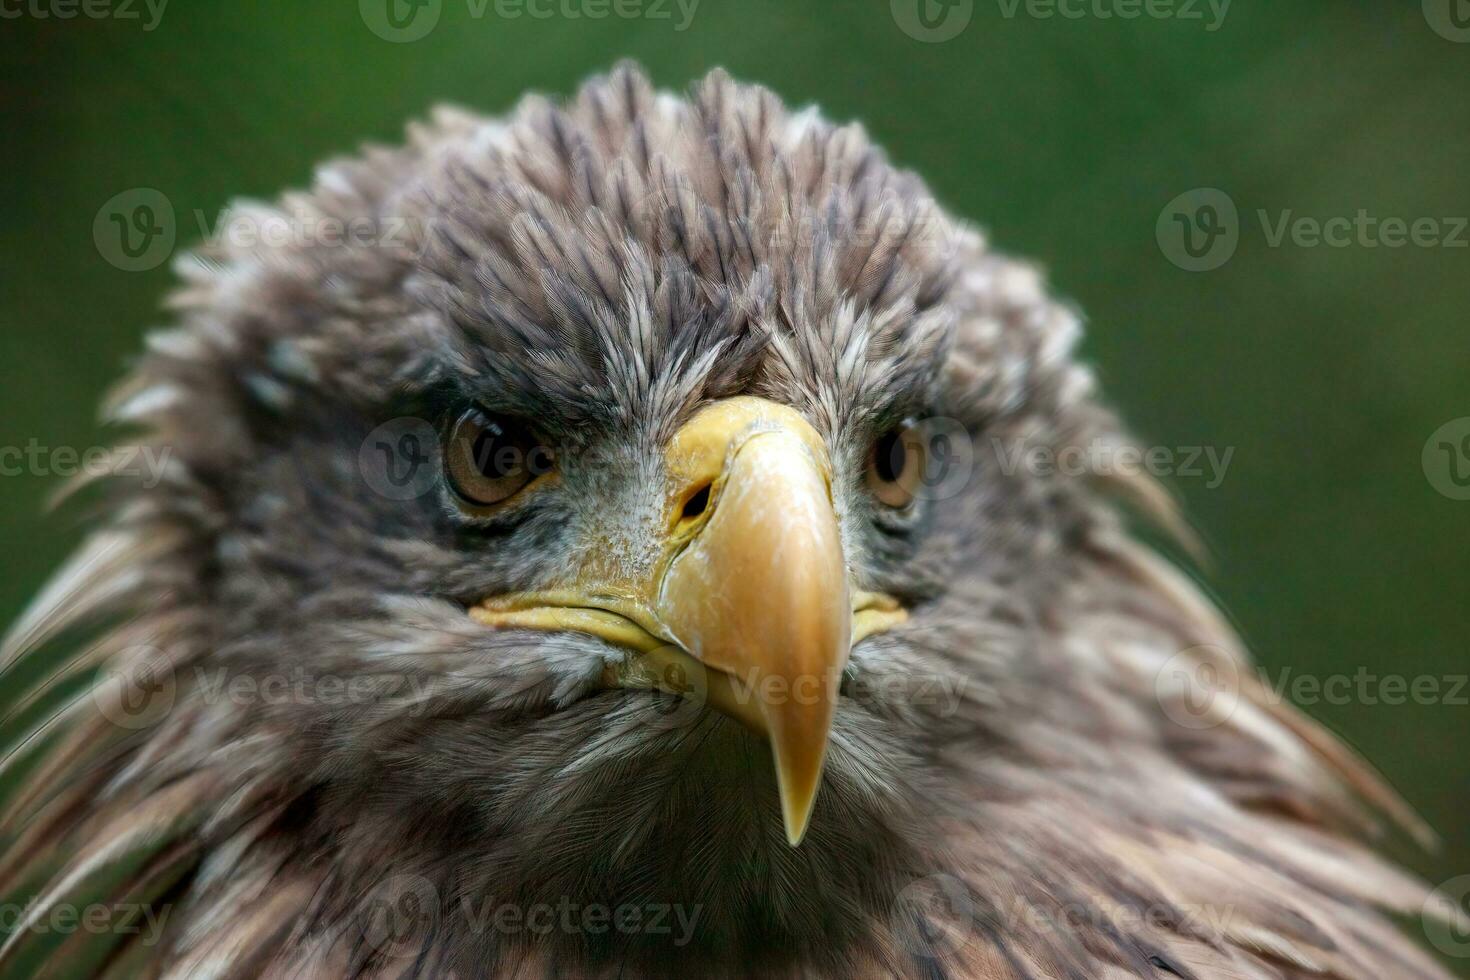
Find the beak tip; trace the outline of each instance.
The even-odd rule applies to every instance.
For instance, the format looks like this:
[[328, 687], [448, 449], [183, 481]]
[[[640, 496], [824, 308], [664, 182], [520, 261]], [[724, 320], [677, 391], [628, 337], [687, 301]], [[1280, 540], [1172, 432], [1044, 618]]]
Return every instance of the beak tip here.
[[784, 814], [784, 823], [788, 844], [793, 848], [798, 847], [804, 839], [810, 823], [810, 807], [803, 813], [783, 806]]
[[809, 828], [821, 782], [822, 765], [820, 761], [813, 767], [794, 767], [778, 753], [776, 758], [778, 791], [784, 827], [788, 842], [793, 848], [800, 845]]

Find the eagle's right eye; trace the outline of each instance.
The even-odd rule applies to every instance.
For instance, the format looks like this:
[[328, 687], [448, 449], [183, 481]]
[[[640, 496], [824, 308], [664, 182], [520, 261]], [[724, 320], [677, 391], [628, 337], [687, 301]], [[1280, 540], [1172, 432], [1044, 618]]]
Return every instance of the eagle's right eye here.
[[507, 500], [538, 477], [551, 471], [554, 457], [526, 423], [512, 417], [492, 414], [475, 406], [465, 412], [449, 429], [445, 453], [447, 476], [456, 493], [473, 505], [490, 506]]
[[889, 508], [902, 509], [912, 504], [922, 482], [926, 463], [926, 450], [917, 428], [911, 424], [905, 424], [881, 434], [871, 447], [866, 469], [866, 482], [869, 489], [880, 502]]

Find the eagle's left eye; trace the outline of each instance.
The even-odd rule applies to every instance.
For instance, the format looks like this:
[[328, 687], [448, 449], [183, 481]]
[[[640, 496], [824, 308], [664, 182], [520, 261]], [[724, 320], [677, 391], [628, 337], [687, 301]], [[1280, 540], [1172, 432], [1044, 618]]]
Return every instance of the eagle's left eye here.
[[923, 479], [926, 454], [925, 446], [915, 426], [906, 424], [894, 428], [880, 435], [870, 450], [866, 471], [866, 482], [869, 489], [880, 502], [891, 508], [903, 508], [912, 503]]
[[505, 501], [535, 479], [551, 470], [554, 457], [524, 421], [507, 416], [495, 415], [476, 407], [465, 412], [449, 429], [445, 453], [447, 475], [455, 491], [470, 504], [488, 506]]

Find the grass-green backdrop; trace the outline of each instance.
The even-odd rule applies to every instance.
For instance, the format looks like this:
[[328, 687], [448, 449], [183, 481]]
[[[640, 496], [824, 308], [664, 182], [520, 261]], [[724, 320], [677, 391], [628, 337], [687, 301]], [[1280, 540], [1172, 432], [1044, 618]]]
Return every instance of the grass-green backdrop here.
[[[1181, 475], [1171, 481], [1214, 554], [1211, 581], [1272, 678], [1360, 673], [1452, 679], [1469, 672], [1470, 504], [1422, 452], [1437, 428], [1470, 414], [1470, 235], [1444, 219], [1470, 214], [1470, 36], [1467, 1], [1235, 0], [1223, 17], [1205, 0], [1072, 0], [1062, 9], [1007, 0], [920, 0], [949, 39], [929, 42], [911, 0], [822, 3], [811, 0], [699, 0], [684, 30], [690, 0], [535, 0], [554, 16], [536, 18], [517, 0], [423, 0], [439, 20], [422, 39], [385, 41], [382, 0], [261, 0], [231, 4], [171, 0], [158, 16], [139, 0], [92, 0], [111, 16], [59, 18], [66, 0], [6, 0], [0, 7], [0, 260], [0, 446], [95, 446], [95, 404], [151, 326], [161, 323], [169, 266], [124, 272], [94, 244], [93, 222], [105, 201], [134, 187], [157, 188], [175, 207], [180, 246], [200, 237], [196, 209], [211, 227], [225, 202], [307, 183], [315, 163], [367, 140], [396, 141], [404, 121], [445, 100], [498, 112], [528, 88], [561, 94], [623, 55], [642, 60], [662, 86], [680, 87], [717, 64], [840, 119], [860, 118], [900, 163], [926, 174], [941, 201], [986, 227], [1000, 247], [1038, 258], [1090, 320], [1086, 354], [1147, 444], [1235, 449], [1223, 481]], [[1385, 771], [1446, 840], [1439, 854], [1403, 856], [1436, 883], [1470, 872], [1470, 781], [1464, 761], [1470, 713], [1462, 697], [1399, 705], [1356, 695], [1307, 707]], [[40, 515], [57, 478], [26, 473], [0, 478], [0, 622], [12, 619], [80, 535], [75, 519]], [[1224, 190], [1239, 209], [1238, 250], [1218, 269], [1191, 273], [1173, 263], [1155, 235], [1162, 209], [1177, 195], [1203, 186]], [[1354, 217], [1362, 210], [1373, 218], [1435, 219], [1440, 245], [1351, 240], [1339, 246], [1273, 238], [1280, 219]]]

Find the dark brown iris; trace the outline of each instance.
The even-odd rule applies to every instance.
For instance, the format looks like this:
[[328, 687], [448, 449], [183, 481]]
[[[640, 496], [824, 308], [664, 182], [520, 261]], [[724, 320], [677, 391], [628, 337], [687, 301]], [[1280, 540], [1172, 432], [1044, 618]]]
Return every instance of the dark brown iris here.
[[477, 407], [466, 411], [451, 427], [447, 437], [446, 464], [449, 479], [456, 492], [471, 503], [487, 507], [507, 500], [537, 477], [551, 471], [553, 456], [525, 422], [511, 417], [491, 414]]
[[920, 486], [923, 477], [925, 450], [921, 439], [914, 426], [904, 425], [885, 432], [876, 439], [870, 452], [866, 472], [866, 482], [870, 490], [878, 500], [888, 507], [901, 508], [911, 504]]

